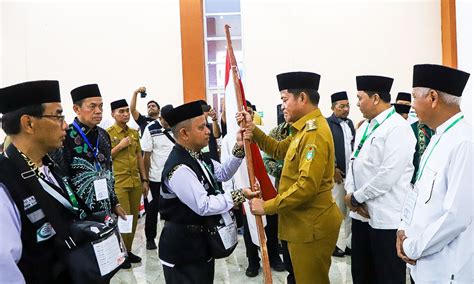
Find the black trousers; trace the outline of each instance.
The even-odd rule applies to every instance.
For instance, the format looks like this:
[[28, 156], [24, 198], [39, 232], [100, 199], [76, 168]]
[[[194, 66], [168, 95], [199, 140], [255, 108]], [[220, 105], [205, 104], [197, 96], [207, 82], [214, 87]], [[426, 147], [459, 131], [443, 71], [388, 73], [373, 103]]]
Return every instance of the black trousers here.
[[397, 256], [396, 247], [396, 230], [384, 230], [371, 228], [369, 224], [352, 218], [352, 255], [351, 268], [353, 284], [406, 284], [406, 264]]
[[288, 248], [287, 243], [287, 242], [282, 240], [281, 243], [282, 243], [283, 261], [286, 269], [289, 274], [287, 276], [287, 284], [295, 284], [296, 282], [292, 266], [292, 264]]
[[[278, 215], [267, 215], [267, 224], [265, 227], [265, 231], [267, 239], [267, 247], [270, 263], [279, 258], [279, 253], [278, 238], [277, 234], [278, 230]], [[258, 251], [259, 247], [252, 242], [247, 220], [246, 216], [243, 216], [242, 220], [244, 225], [244, 242], [246, 249], [246, 254], [248, 259], [249, 265], [255, 267], [259, 266], [260, 256], [259, 258]]]
[[145, 231], [145, 235], [147, 240], [152, 240], [156, 238], [157, 234], [157, 224], [158, 220], [159, 204], [160, 192], [161, 182], [154, 182], [150, 181], [149, 186], [153, 200], [146, 205]]
[[183, 265], [175, 265], [174, 267], [170, 267], [163, 265], [164, 276], [166, 284], [212, 284], [214, 280], [214, 272], [215, 262], [213, 258], [212, 260], [205, 262], [201, 262]]

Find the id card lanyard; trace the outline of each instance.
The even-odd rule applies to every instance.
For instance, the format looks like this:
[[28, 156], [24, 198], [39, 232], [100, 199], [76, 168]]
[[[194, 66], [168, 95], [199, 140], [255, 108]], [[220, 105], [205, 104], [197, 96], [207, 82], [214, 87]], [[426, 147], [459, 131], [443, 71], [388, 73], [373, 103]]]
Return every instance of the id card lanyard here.
[[[444, 134], [451, 128], [461, 120], [464, 118], [464, 115], [462, 115], [458, 118], [447, 127], [440, 136], [439, 138], [433, 146], [430, 151], [426, 157], [420, 164], [422, 164], [422, 167], [418, 170], [416, 178], [416, 181], [419, 181], [421, 178], [427, 163], [434, 149], [438, 144]], [[425, 156], [426, 155], [423, 155], [423, 159]]]
[[377, 128], [381, 125], [390, 117], [395, 113], [395, 110], [392, 106], [392, 109], [385, 118], [380, 124], [376, 121], [375, 125], [369, 134], [367, 134], [370, 124], [368, 125], [367, 126], [365, 130], [362, 138], [355, 152], [354, 153], [354, 157], [351, 158], [352, 164], [351, 168], [353, 181], [355, 188], [356, 184], [354, 172], [354, 161], [357, 156], [358, 158], [359, 153], [368, 137], [370, 137]]
[[376, 121], [375, 125], [371, 131], [371, 132], [367, 134], [370, 124], [368, 124], [365, 130], [362, 138], [354, 154], [354, 157], [358, 157], [359, 153], [368, 137], [370, 137], [377, 128], [381, 125], [391, 116], [395, 113], [395, 110], [392, 106], [392, 109], [386, 117], [380, 124]]
[[95, 164], [94, 162], [97, 171], [100, 172], [101, 168], [100, 164], [97, 157], [98, 157], [99, 150], [98, 145], [99, 147], [99, 136], [97, 137], [96, 146], [97, 147], [92, 147], [92, 146], [90, 143], [90, 142], [80, 127], [76, 122], [77, 121], [73, 121], [73, 124], [74, 126], [90, 149], [92, 149], [93, 155], [95, 159]]
[[[67, 182], [65, 182], [63, 183], [70, 200], [73, 206], [73, 209], [78, 210], [79, 206], [78, 207], [78, 202], [72, 190], [69, 186]], [[50, 177], [48, 173], [44, 172], [42, 174], [41, 172], [40, 178], [49, 184], [49, 186], [55, 185], [55, 184], [54, 180]], [[44, 189], [44, 185], [42, 183], [43, 187]]]

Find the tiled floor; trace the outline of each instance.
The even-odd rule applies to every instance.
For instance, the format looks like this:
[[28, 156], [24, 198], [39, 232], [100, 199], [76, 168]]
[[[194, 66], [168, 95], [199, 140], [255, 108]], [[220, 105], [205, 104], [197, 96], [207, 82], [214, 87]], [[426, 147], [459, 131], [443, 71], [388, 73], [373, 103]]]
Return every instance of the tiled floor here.
[[[165, 283], [161, 265], [158, 259], [157, 250], [151, 251], [145, 249], [144, 222], [144, 218], [141, 218], [138, 225], [133, 248], [133, 252], [142, 258], [142, 263], [133, 265], [131, 269], [123, 270], [119, 271], [115, 277], [111, 281], [112, 284], [149, 283]], [[236, 283], [263, 283], [262, 276], [262, 272], [256, 278], [249, 278], [245, 276], [245, 270], [247, 266], [247, 261], [242, 236], [239, 234], [239, 243], [235, 251], [229, 258], [216, 260], [215, 279], [214, 283], [219, 284], [224, 283], [229, 284]], [[330, 272], [331, 283], [352, 283], [350, 268], [350, 257], [338, 258], [333, 257]], [[272, 271], [273, 284], [286, 283], [286, 272], [278, 272]], [[160, 232], [164, 221], [161, 220], [158, 229]]]

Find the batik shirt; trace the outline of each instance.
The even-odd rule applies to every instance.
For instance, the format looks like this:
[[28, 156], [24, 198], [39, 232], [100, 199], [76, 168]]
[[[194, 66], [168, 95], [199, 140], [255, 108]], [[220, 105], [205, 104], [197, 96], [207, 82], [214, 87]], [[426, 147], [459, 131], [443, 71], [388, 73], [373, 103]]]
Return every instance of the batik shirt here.
[[418, 122], [411, 124], [411, 127], [417, 140], [413, 162], [415, 168], [414, 173], [412, 177], [411, 183], [414, 184], [416, 179], [416, 174], [418, 170], [420, 158], [423, 154], [431, 139], [434, 133], [434, 131], [427, 126]]
[[[72, 123], [66, 131], [66, 137], [63, 148], [53, 154], [54, 159], [67, 173], [70, 179], [70, 183], [78, 196], [89, 208], [92, 212], [105, 211], [110, 214], [113, 210], [114, 206], [118, 204], [118, 200], [114, 190], [114, 179], [112, 167], [111, 144], [110, 138], [107, 132], [103, 129], [99, 127], [90, 128], [80, 122], [76, 117], [75, 121], [89, 141], [88, 145], [79, 132]], [[109, 196], [105, 199], [98, 201], [96, 195], [94, 184], [95, 180], [106, 178], [107, 189]], [[98, 144], [98, 152], [96, 157], [89, 144], [95, 149]]]
[[[275, 177], [275, 185], [278, 190], [278, 186], [283, 166], [283, 160], [278, 160], [274, 159], [270, 154], [264, 153], [263, 158], [264, 164], [266, 169], [269, 174]], [[289, 124], [283, 122], [269, 132], [269, 136], [277, 141], [281, 141], [285, 139], [289, 134]]]

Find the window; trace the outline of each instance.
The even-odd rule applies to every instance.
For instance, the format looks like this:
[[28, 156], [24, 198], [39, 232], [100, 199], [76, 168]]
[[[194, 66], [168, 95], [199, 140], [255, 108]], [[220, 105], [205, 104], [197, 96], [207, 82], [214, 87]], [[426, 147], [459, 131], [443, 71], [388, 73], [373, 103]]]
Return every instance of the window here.
[[215, 109], [220, 116], [224, 99], [224, 90], [226, 50], [226, 39], [224, 26], [227, 24], [231, 27], [231, 36], [234, 52], [240, 72], [243, 70], [242, 53], [241, 15], [240, 12], [240, 0], [228, 0], [224, 1], [218, 0], [205, 0], [204, 9], [205, 58], [206, 72], [206, 94], [208, 103]]

